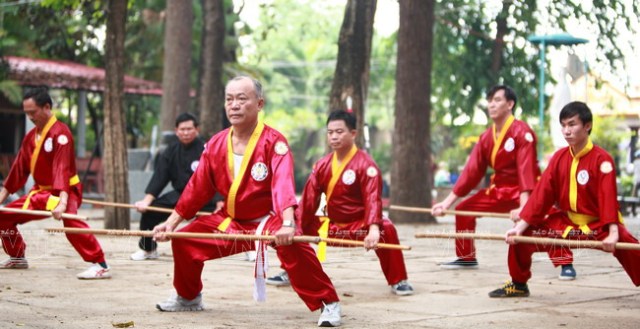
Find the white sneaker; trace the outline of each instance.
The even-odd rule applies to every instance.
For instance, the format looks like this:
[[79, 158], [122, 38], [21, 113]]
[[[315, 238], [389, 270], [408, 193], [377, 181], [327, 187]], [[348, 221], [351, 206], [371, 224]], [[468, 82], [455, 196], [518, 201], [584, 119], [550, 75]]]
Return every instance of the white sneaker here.
[[26, 258], [22, 258], [10, 257], [10, 258], [0, 263], [0, 269], [28, 269], [28, 263]]
[[245, 254], [245, 260], [250, 262], [254, 262], [255, 261], [257, 256], [255, 251], [251, 250], [253, 251], [246, 251]]
[[130, 255], [130, 259], [135, 261], [150, 260], [158, 259], [159, 257], [157, 250], [147, 251], [143, 250], [139, 250]]
[[322, 308], [322, 312], [318, 321], [318, 327], [336, 327], [340, 326], [341, 322], [341, 310], [339, 302], [334, 302], [329, 304], [324, 304], [324, 307]]
[[393, 293], [397, 295], [402, 296], [413, 295], [414, 291], [412, 287], [408, 282], [407, 280], [403, 280], [391, 286], [392, 290]]
[[86, 270], [76, 275], [78, 279], [90, 280], [101, 279], [107, 279], [111, 278], [110, 268], [104, 268], [100, 265], [95, 263]]
[[156, 308], [161, 311], [170, 312], [202, 311], [204, 308], [202, 301], [202, 296], [200, 292], [197, 297], [192, 300], [188, 300], [176, 294], [165, 301], [160, 303], [156, 304]]

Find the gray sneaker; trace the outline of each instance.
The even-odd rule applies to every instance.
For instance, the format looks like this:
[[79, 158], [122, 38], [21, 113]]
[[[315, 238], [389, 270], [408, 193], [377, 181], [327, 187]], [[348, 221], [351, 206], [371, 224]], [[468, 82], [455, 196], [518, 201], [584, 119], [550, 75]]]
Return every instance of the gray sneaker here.
[[202, 302], [202, 294], [200, 293], [197, 297], [192, 300], [188, 300], [176, 294], [176, 295], [171, 297], [167, 300], [163, 302], [156, 304], [156, 308], [161, 311], [170, 312], [180, 312], [197, 311], [201, 311], [205, 308]]
[[275, 276], [270, 277], [266, 279], [266, 284], [277, 286], [286, 286], [290, 285], [290, 282], [287, 271], [284, 271], [279, 274]]
[[323, 305], [322, 312], [318, 321], [318, 327], [337, 327], [341, 325], [341, 308], [339, 302], [335, 302]]

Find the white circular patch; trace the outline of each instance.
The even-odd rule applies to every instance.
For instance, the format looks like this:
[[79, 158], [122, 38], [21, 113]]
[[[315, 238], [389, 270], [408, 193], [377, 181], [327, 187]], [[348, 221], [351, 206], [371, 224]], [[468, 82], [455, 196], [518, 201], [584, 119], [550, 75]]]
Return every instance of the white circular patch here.
[[44, 143], [44, 150], [47, 152], [51, 152], [53, 148], [53, 141], [51, 137], [50, 137], [46, 139]]
[[261, 181], [265, 180], [268, 174], [268, 169], [266, 165], [265, 164], [261, 162], [257, 162], [252, 166], [251, 173], [252, 178], [256, 181]]
[[378, 172], [376, 168], [372, 166], [369, 166], [366, 172], [367, 176], [372, 177], [372, 178], [377, 176]]
[[190, 167], [193, 173], [194, 172], [195, 172], [199, 164], [199, 160], [196, 160], [191, 163]]
[[613, 168], [613, 167], [611, 163], [612, 162], [606, 161], [602, 163], [601, 163], [600, 167], [600, 171], [605, 174], [612, 172]]
[[515, 147], [515, 143], [513, 138], [509, 137], [505, 143], [504, 145], [504, 149], [508, 152], [509, 152], [513, 151]]
[[354, 171], [350, 169], [344, 172], [342, 176], [342, 182], [346, 185], [350, 185], [354, 183], [356, 179], [356, 175]]
[[534, 140], [533, 135], [529, 132], [528, 131], [525, 135], [525, 140], [529, 142], [533, 142]]
[[69, 140], [66, 135], [60, 135], [57, 140], [60, 145], [66, 145], [69, 141]]
[[577, 182], [581, 185], [585, 185], [589, 180], [589, 174], [586, 170], [582, 170], [577, 173]]
[[275, 150], [276, 154], [281, 155], [285, 155], [288, 151], [288, 147], [285, 142], [280, 141], [275, 144]]

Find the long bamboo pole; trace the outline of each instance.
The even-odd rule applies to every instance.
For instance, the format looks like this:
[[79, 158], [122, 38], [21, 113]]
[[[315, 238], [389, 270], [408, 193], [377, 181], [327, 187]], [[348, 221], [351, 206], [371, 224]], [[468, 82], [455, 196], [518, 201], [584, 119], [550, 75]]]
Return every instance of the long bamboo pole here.
[[[170, 238], [195, 238], [210, 239], [233, 240], [254, 241], [258, 240], [275, 241], [275, 236], [271, 235], [259, 235], [237, 234], [189, 232], [171, 232], [164, 234]], [[151, 231], [119, 230], [96, 229], [68, 228], [64, 227], [62, 228], [46, 228], [44, 231], [56, 233], [83, 234], [122, 236], [138, 236], [151, 237], [155, 234]], [[355, 240], [328, 238], [323, 238], [315, 236], [304, 236], [294, 236], [293, 241], [297, 242], [318, 243], [323, 241], [328, 243], [346, 246], [364, 246], [364, 242]], [[379, 243], [377, 248], [386, 249], [390, 249], [411, 250], [410, 246], [399, 245], [393, 244]]]
[[[510, 218], [510, 214], [506, 213], [486, 212], [467, 211], [449, 210], [442, 211], [446, 214], [459, 215], [465, 216], [486, 217], [506, 218]], [[432, 213], [432, 208], [413, 207], [394, 205], [390, 205], [389, 210], [397, 210], [411, 212]]]
[[[83, 203], [102, 206], [111, 207], [118, 207], [125, 208], [136, 209], [136, 206], [131, 204], [113, 202], [109, 202], [89, 199], [83, 199]], [[153, 206], [147, 206], [147, 210], [156, 212], [167, 213], [172, 213], [173, 209]], [[213, 213], [209, 212], [200, 211], [196, 213], [196, 216], [201, 216], [210, 215]]]
[[[562, 246], [573, 248], [583, 248], [602, 249], [603, 245], [602, 241], [590, 240], [574, 240], [550, 238], [523, 236], [514, 236], [514, 241], [519, 243], [540, 244]], [[495, 234], [460, 233], [425, 232], [427, 233], [419, 233], [415, 234], [415, 238], [438, 238], [451, 239], [456, 238], [461, 239], [492, 240], [505, 241], [505, 235]], [[618, 242], [615, 247], [616, 249], [627, 250], [640, 250], [640, 244]]]
[[[16, 208], [4, 207], [0, 207], [0, 211], [17, 213], [31, 215], [51, 217], [52, 213], [49, 211], [36, 210], [32, 210]], [[71, 219], [82, 220], [86, 221], [87, 217], [79, 215], [73, 214], [63, 213], [61, 218]]]

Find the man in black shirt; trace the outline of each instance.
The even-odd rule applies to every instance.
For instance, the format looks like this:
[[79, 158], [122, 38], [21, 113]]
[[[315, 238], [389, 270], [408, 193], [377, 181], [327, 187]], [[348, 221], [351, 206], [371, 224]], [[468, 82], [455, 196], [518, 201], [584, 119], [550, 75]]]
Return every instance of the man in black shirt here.
[[[146, 208], [150, 206], [157, 207], [174, 208], [181, 194], [198, 165], [200, 157], [204, 149], [204, 143], [199, 137], [198, 119], [190, 113], [182, 113], [176, 118], [175, 131], [178, 140], [170, 143], [164, 151], [157, 157], [153, 175], [145, 190], [145, 195], [143, 199], [135, 203], [137, 210], [142, 213], [140, 224], [140, 230], [150, 230], [168, 218], [169, 214], [151, 211]], [[133, 260], [158, 259], [157, 243], [150, 237], [142, 237], [139, 242], [140, 249], [129, 257]], [[173, 190], [164, 194], [159, 195], [170, 181]], [[216, 207], [212, 202], [205, 206], [204, 210], [212, 210]]]

